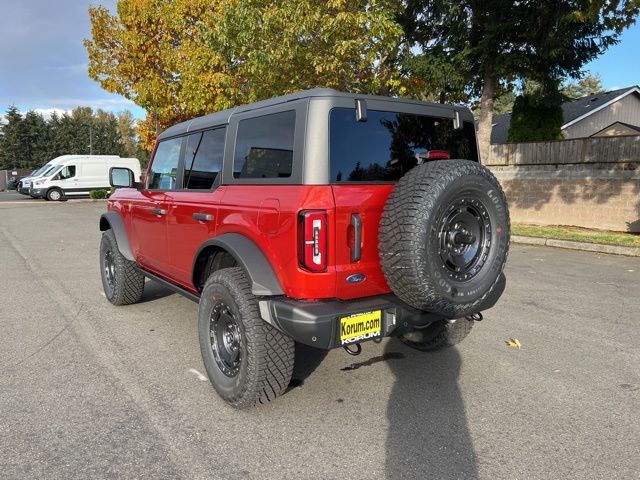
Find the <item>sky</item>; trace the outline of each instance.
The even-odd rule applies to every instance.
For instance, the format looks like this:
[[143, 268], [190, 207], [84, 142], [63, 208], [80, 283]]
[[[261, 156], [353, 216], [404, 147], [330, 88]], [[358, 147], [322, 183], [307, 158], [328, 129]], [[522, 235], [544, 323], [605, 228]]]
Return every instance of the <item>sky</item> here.
[[[53, 110], [66, 111], [78, 106], [88, 106], [112, 111], [131, 110], [135, 117], [142, 118], [145, 111], [123, 97], [103, 91], [98, 83], [90, 79], [87, 74], [87, 53], [82, 41], [90, 36], [90, 26], [87, 10], [90, 5], [101, 4], [111, 9], [115, 9], [116, 0], [0, 0], [0, 112], [5, 112], [10, 105], [16, 105], [20, 111], [37, 110], [47, 114]], [[604, 55], [587, 65], [585, 69], [601, 75], [605, 89], [610, 90], [640, 84], [640, 71], [637, 66], [637, 56], [640, 49], [640, 24], [635, 24], [622, 35], [620, 44], [610, 48]]]

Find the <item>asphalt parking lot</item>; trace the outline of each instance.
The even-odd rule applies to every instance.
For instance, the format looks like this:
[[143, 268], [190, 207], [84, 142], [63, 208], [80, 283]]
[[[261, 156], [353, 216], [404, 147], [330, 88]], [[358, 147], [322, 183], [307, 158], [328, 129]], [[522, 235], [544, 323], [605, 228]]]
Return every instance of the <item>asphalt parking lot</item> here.
[[[98, 267], [98, 216], [105, 208], [105, 202], [0, 202], [0, 478], [87, 478], [346, 479], [472, 478], [495, 479], [565, 478], [639, 478], [640, 461], [640, 259], [513, 245], [507, 269], [508, 287], [502, 299], [460, 346], [433, 355], [412, 351], [394, 340], [364, 344], [362, 356], [353, 358], [338, 349], [325, 354], [310, 349], [300, 350], [291, 390], [272, 404], [241, 412], [224, 405], [204, 378], [196, 331], [196, 304], [149, 282], [142, 303], [126, 307], [112, 307], [103, 296]], [[522, 350], [509, 349], [504, 342], [512, 337], [521, 340]]]

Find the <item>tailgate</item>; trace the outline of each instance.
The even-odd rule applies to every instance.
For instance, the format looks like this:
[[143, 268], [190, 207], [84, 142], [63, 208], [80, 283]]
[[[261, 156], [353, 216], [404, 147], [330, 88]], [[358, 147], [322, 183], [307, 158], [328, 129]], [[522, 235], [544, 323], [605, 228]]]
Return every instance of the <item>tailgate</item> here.
[[[391, 291], [384, 278], [380, 265], [378, 250], [378, 231], [380, 219], [385, 203], [394, 186], [393, 184], [346, 184], [332, 186], [335, 205], [335, 238], [336, 297], [340, 299], [349, 299], [387, 293]], [[361, 250], [358, 260], [354, 234], [360, 223], [361, 234], [360, 243]]]

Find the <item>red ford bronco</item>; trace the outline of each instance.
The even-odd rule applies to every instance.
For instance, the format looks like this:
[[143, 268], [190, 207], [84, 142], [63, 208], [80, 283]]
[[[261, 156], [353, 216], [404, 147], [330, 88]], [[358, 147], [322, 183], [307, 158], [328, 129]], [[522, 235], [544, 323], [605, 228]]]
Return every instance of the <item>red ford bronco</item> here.
[[118, 189], [109, 199], [108, 210], [101, 218], [100, 266], [105, 295], [113, 305], [133, 304], [141, 299], [146, 276], [198, 302], [198, 334], [204, 365], [214, 388], [231, 406], [244, 407], [273, 400], [287, 388], [292, 375], [295, 342], [323, 349], [341, 347], [358, 354], [361, 342], [392, 336], [419, 350], [436, 350], [462, 341], [482, 313], [495, 304], [505, 287], [503, 268], [508, 254], [510, 222], [504, 194], [493, 175], [480, 164], [473, 118], [468, 109], [408, 100], [340, 93], [329, 89], [314, 89], [224, 111], [175, 125], [160, 134], [148, 170], [137, 183], [131, 170], [116, 167], [110, 171], [111, 184]]

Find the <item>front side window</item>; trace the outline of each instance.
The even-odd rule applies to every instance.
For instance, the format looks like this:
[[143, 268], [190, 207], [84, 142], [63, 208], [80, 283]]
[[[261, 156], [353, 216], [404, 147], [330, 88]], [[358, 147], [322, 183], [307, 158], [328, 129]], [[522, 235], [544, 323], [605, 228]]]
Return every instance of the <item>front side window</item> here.
[[187, 138], [187, 146], [185, 158], [184, 186], [188, 189], [211, 189], [221, 169], [224, 151], [226, 127], [216, 129], [190, 135]]
[[369, 110], [367, 122], [357, 122], [354, 109], [344, 108], [334, 108], [330, 115], [330, 182], [385, 181], [396, 181], [417, 164], [436, 159], [458, 158], [478, 161], [474, 125], [470, 122], [465, 122], [464, 128], [459, 130], [454, 129], [452, 119], [425, 116], [412, 114]]
[[295, 127], [295, 111], [287, 111], [243, 120], [239, 122], [235, 148], [234, 163], [234, 178], [284, 178], [291, 177], [293, 156]]
[[174, 138], [173, 139], [165, 140], [159, 143], [152, 161], [151, 167], [149, 172], [148, 189], [163, 190], [172, 190], [176, 189], [177, 175], [182, 138]]
[[68, 179], [74, 177], [76, 173], [76, 166], [72, 165], [67, 165], [60, 170], [57, 175], [57, 179], [62, 180]]

